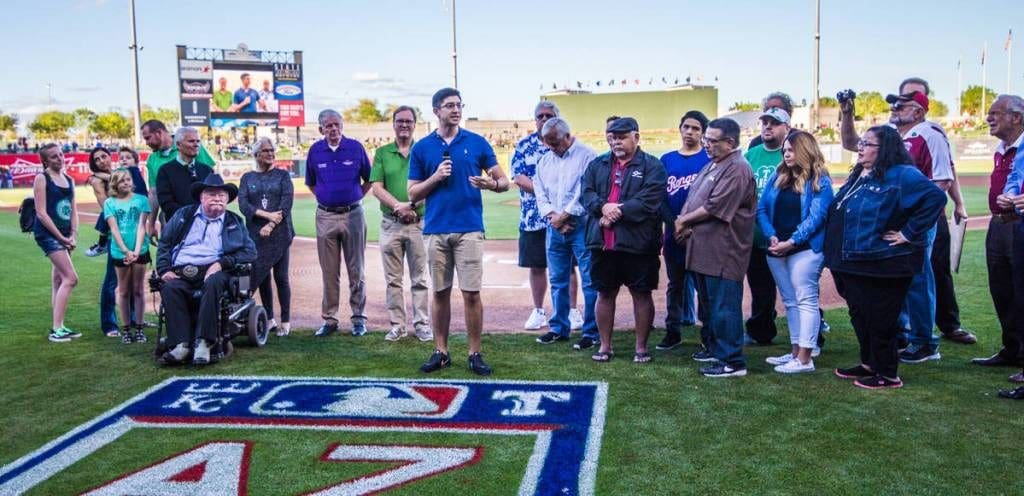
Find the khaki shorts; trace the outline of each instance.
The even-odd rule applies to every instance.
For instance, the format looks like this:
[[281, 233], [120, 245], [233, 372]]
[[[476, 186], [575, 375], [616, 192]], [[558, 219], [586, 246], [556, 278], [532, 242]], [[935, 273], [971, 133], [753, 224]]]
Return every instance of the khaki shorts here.
[[484, 233], [480, 231], [463, 233], [432, 234], [427, 237], [426, 248], [432, 283], [434, 292], [446, 290], [452, 287], [454, 273], [458, 273], [459, 288], [464, 291], [480, 292], [482, 284], [482, 265]]

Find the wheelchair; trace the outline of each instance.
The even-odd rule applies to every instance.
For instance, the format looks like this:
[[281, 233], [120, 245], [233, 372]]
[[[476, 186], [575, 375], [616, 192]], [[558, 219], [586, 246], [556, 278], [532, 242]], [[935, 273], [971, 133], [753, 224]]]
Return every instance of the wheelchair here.
[[[218, 327], [217, 338], [210, 348], [211, 364], [230, 357], [234, 351], [233, 339], [245, 335], [249, 346], [258, 348], [265, 346], [269, 334], [267, 312], [254, 298], [256, 288], [252, 287], [250, 277], [253, 264], [240, 264], [225, 272], [230, 275], [227, 288], [219, 299]], [[170, 349], [166, 342], [165, 328], [166, 324], [166, 312], [162, 300], [158, 307], [157, 337], [154, 355], [157, 360]], [[154, 269], [149, 278], [150, 293], [159, 294], [164, 282]], [[197, 302], [201, 298], [202, 290], [195, 290], [191, 297]], [[185, 361], [192, 360], [190, 355]]]

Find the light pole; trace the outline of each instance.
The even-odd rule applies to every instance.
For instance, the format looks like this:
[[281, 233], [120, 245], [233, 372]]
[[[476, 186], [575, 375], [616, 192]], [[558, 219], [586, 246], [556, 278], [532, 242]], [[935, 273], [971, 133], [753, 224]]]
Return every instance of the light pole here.
[[819, 103], [820, 79], [820, 40], [821, 36], [820, 29], [820, 22], [821, 0], [816, 0], [816, 18], [814, 35], [815, 49], [813, 68], [813, 74], [812, 103], [810, 121], [810, 132], [814, 132], [818, 127], [820, 118], [819, 111], [820, 107]]
[[452, 65], [453, 87], [457, 89], [458, 87], [457, 52], [456, 41], [456, 11], [455, 0], [451, 0], [451, 23], [452, 45]]
[[134, 0], [129, 0], [129, 10], [131, 26], [131, 33], [129, 50], [132, 50], [133, 82], [133, 86], [135, 97], [134, 128], [134, 137], [135, 143], [141, 142], [140, 130], [141, 124], [141, 107], [139, 77], [138, 60], [138, 55], [139, 47], [137, 41], [137, 37]]

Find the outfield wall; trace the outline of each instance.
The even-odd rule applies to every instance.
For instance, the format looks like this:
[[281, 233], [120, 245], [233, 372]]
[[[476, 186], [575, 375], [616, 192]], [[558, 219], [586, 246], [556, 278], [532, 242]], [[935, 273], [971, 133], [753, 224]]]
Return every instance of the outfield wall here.
[[562, 116], [569, 122], [575, 132], [603, 132], [607, 116], [613, 115], [636, 117], [642, 131], [657, 129], [677, 129], [680, 117], [689, 110], [700, 110], [712, 119], [717, 117], [718, 101], [718, 89], [710, 86], [684, 86], [659, 90], [609, 93], [572, 92], [566, 91], [554, 92], [541, 95], [541, 99], [551, 101], [558, 105]]

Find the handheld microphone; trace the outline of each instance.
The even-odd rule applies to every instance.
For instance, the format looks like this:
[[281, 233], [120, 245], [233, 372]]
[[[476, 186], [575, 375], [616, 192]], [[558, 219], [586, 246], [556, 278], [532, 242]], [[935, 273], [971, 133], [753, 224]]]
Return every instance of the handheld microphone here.
[[[449, 160], [449, 162], [451, 157], [448, 150], [444, 150], [442, 154], [442, 161]], [[442, 181], [442, 185], [447, 185], [449, 176], [446, 176]]]

